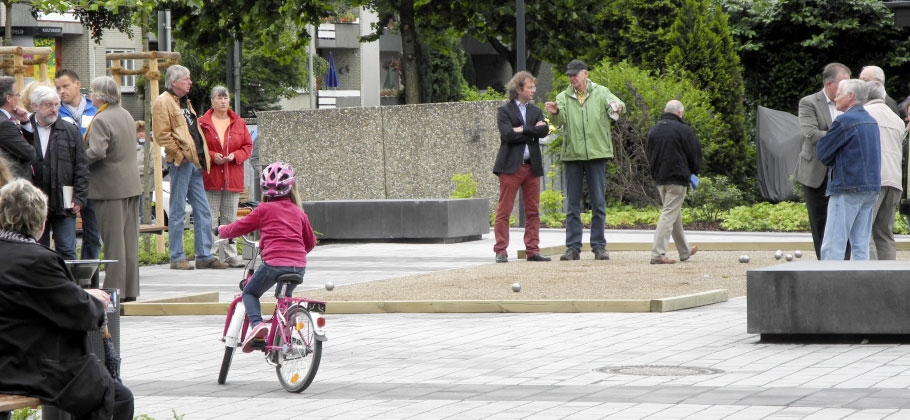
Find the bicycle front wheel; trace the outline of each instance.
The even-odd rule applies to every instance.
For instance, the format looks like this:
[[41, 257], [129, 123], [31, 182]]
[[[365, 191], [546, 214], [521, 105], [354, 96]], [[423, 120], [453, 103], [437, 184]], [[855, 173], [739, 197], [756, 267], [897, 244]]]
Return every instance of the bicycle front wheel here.
[[235, 347], [225, 346], [225, 350], [222, 363], [219, 374], [218, 380], [218, 384], [222, 385], [226, 382], [226, 378], [231, 365], [232, 359], [235, 349]]
[[273, 341], [273, 345], [279, 348], [273, 356], [277, 365], [276, 370], [279, 381], [285, 390], [298, 393], [306, 389], [314, 379], [320, 363], [323, 342], [316, 340], [313, 321], [307, 309], [303, 305], [295, 304], [289, 307], [285, 317], [285, 334], [275, 333]]

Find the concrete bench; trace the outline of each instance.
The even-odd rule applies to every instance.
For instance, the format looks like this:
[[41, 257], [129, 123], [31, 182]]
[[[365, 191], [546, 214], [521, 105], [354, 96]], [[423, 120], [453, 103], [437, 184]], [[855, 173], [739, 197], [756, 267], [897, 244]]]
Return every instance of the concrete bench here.
[[803, 336], [889, 336], [896, 337], [910, 334], [910, 261], [799, 261], [747, 271], [747, 333], [762, 334], [762, 339], [768, 339]]
[[383, 241], [408, 240], [441, 243], [451, 243], [479, 239], [490, 231], [490, 211], [488, 199], [392, 199], [390, 200], [340, 200], [303, 202], [303, 206], [309, 217], [312, 226], [320, 240]]
[[0, 394], [0, 420], [9, 419], [9, 412], [22, 408], [37, 408], [40, 404], [40, 402], [37, 398], [20, 395], [14, 395]]

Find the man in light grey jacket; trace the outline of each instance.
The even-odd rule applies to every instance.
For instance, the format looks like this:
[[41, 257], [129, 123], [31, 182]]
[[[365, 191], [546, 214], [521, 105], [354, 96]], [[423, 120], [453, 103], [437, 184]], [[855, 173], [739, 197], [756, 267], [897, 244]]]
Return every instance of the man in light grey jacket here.
[[884, 86], [877, 80], [867, 81], [868, 97], [867, 102], [863, 105], [866, 110], [878, 123], [880, 132], [881, 150], [881, 191], [873, 209], [873, 221], [870, 248], [870, 260], [892, 260], [896, 259], [895, 239], [893, 233], [895, 210], [902, 195], [902, 141], [906, 134], [907, 130], [903, 122], [891, 109], [885, 102], [886, 94]]

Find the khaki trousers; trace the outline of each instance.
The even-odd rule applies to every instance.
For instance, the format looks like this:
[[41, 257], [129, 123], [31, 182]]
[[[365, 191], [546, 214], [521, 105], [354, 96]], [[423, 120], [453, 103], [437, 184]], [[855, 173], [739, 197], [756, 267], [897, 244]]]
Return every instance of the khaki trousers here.
[[651, 254], [651, 259], [659, 259], [666, 256], [669, 240], [671, 235], [676, 246], [680, 259], [688, 259], [691, 251], [684, 234], [681, 213], [681, 208], [687, 192], [687, 186], [675, 185], [658, 185], [657, 189], [660, 195], [663, 208], [655, 233]]

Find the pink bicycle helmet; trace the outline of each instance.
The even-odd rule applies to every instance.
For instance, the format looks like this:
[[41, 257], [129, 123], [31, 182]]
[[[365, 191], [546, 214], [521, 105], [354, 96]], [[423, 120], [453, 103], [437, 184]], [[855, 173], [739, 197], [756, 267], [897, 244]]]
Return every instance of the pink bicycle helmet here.
[[279, 162], [275, 162], [267, 166], [261, 174], [260, 183], [263, 195], [267, 197], [277, 198], [287, 196], [295, 183], [295, 171], [290, 165]]

